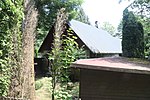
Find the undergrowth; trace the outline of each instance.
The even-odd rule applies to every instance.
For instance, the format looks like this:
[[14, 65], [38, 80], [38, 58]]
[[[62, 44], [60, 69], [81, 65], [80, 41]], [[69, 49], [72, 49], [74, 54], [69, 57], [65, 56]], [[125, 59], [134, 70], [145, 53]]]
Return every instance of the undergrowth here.
[[[36, 100], [51, 100], [51, 77], [44, 77], [36, 79], [36, 85], [35, 83], [36, 91]], [[80, 83], [76, 82], [75, 83], [69, 82], [67, 87], [68, 89], [68, 91], [61, 91], [57, 92], [57, 99], [60, 100], [73, 100], [71, 99], [79, 96], [79, 84]], [[56, 91], [60, 90], [64, 90], [62, 89], [64, 88], [59, 85], [56, 86]], [[65, 95], [69, 96], [71, 98], [69, 99], [64, 99], [66, 98]]]

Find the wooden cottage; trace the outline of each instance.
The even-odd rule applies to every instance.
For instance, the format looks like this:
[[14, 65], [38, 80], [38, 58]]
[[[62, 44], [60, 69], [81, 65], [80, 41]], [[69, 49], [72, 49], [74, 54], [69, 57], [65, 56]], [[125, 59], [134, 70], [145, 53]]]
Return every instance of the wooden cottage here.
[[[66, 34], [67, 36], [67, 30], [71, 28], [73, 32], [73, 35], [77, 37], [76, 43], [77, 42], [80, 48], [84, 46], [84, 50], [86, 51], [87, 55], [87, 57], [91, 58], [98, 57], [107, 56], [109, 55], [120, 54], [122, 53], [121, 40], [110, 35], [108, 32], [94, 26], [89, 25], [75, 20], [70, 20], [66, 25], [66, 29], [63, 34]], [[43, 42], [39, 50], [39, 54], [40, 53], [43, 55], [47, 54], [48, 51], [49, 53], [52, 49], [52, 44], [54, 39], [53, 35], [54, 31], [54, 25], [50, 30]], [[39, 60], [37, 63], [36, 69], [37, 68], [42, 67], [43, 68], [42, 69], [49, 68], [45, 65], [48, 65], [42, 63], [42, 66], [41, 65]], [[47, 73], [43, 70], [41, 70], [41, 68], [40, 68], [41, 72]], [[44, 59], [46, 58], [45, 56]], [[78, 81], [78, 78], [77, 79]]]
[[79, 60], [72, 64], [72, 67], [80, 69], [80, 96], [81, 100], [150, 100], [150, 62], [136, 61], [131, 60], [127, 58], [123, 58], [119, 57], [117, 58], [109, 57], [111, 58], [108, 57], [104, 58], [99, 58], [91, 59]]
[[[65, 29], [64, 34], [67, 34], [67, 31], [70, 27], [73, 31], [73, 35], [77, 37], [78, 39], [76, 41], [79, 45], [79, 47], [85, 46], [85, 51], [86, 49], [87, 54], [90, 58], [93, 57], [98, 57], [103, 54], [105, 55], [110, 54], [118, 54], [122, 53], [121, 46], [121, 40], [117, 38], [111, 36], [108, 32], [90, 25], [86, 24], [83, 23], [75, 20], [72, 20], [66, 24], [66, 30]], [[52, 49], [53, 35], [54, 31], [54, 27], [52, 27], [49, 32], [42, 44], [39, 50], [39, 53], [45, 53], [51, 50]]]

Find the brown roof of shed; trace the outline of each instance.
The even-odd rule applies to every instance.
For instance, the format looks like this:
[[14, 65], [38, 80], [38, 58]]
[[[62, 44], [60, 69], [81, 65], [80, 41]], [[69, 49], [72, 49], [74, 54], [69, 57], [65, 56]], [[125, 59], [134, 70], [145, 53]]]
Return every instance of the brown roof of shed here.
[[149, 61], [139, 60], [134, 60], [129, 58], [117, 57], [104, 57], [106, 58], [102, 58], [86, 59], [82, 59], [77, 61], [72, 64], [72, 67], [79, 68], [91, 69], [100, 70], [112, 71], [121, 72], [134, 73], [149, 74], [150, 74], [150, 63]]

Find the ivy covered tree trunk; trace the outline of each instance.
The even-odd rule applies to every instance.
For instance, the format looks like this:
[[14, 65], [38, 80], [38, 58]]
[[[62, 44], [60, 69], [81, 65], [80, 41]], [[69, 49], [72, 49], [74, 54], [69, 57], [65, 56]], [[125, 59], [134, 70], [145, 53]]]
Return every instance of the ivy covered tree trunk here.
[[55, 31], [53, 35], [54, 35], [53, 47], [52, 50], [51, 56], [52, 60], [51, 58], [52, 63], [51, 61], [52, 65], [51, 71], [52, 73], [52, 100], [55, 100], [55, 94], [54, 96], [55, 92], [55, 88], [57, 83], [60, 76], [59, 73], [60, 75], [62, 65], [61, 64], [60, 59], [61, 61], [60, 55], [61, 51], [62, 47], [61, 49], [62, 44], [62, 40], [61, 40], [63, 32], [64, 32], [65, 26], [67, 19], [67, 15], [65, 13], [65, 8], [62, 8], [58, 11], [55, 25]]
[[123, 27], [122, 34], [123, 32], [122, 39], [122, 44], [123, 56], [126, 57], [141, 58], [145, 57], [144, 56], [144, 33], [142, 24], [138, 22], [137, 21], [133, 13], [128, 11], [126, 8], [123, 13]]
[[23, 83], [24, 81], [23, 86], [24, 90], [23, 95], [25, 98], [32, 100], [35, 100], [35, 90], [34, 69], [34, 33], [36, 28], [37, 22], [37, 11], [36, 11], [34, 6], [35, 4], [34, 0], [25, 0], [24, 3], [24, 8], [25, 18], [23, 24], [23, 68], [24, 66], [23, 73], [23, 80], [24, 78]]
[[[63, 8], [59, 10], [57, 14], [57, 19], [55, 25], [55, 31], [53, 35], [54, 35], [53, 46], [52, 50], [49, 55], [49, 60], [51, 60], [51, 64], [52, 86], [52, 100], [71, 100], [72, 96], [69, 92], [70, 90], [68, 89], [68, 85], [67, 83], [71, 80], [69, 79], [70, 73], [70, 64], [77, 59], [82, 58], [80, 57], [85, 57], [85, 53], [83, 50], [83, 48], [79, 48], [77, 42], [75, 41], [77, 38], [77, 37], [73, 35], [73, 31], [72, 29], [65, 26], [68, 16], [65, 12], [65, 9]], [[60, 88], [56, 90], [56, 86], [60, 86]]]
[[21, 97], [22, 93], [21, 74], [21, 67], [22, 69], [21, 62], [21, 58], [22, 44], [21, 42], [22, 38], [21, 25], [23, 17], [23, 5], [22, 7], [23, 0], [15, 1], [15, 2], [11, 0], [0, 0], [0, 96], [5, 96], [16, 97]]

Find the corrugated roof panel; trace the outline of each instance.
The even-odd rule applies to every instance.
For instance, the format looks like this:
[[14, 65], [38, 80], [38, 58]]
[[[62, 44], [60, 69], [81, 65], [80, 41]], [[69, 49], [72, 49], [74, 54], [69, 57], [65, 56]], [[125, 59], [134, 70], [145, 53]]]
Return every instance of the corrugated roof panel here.
[[70, 26], [78, 36], [89, 48], [93, 53], [122, 53], [121, 39], [116, 38], [110, 35], [108, 32], [90, 25], [85, 24], [81, 22], [75, 20], [71, 20], [69, 24]]

